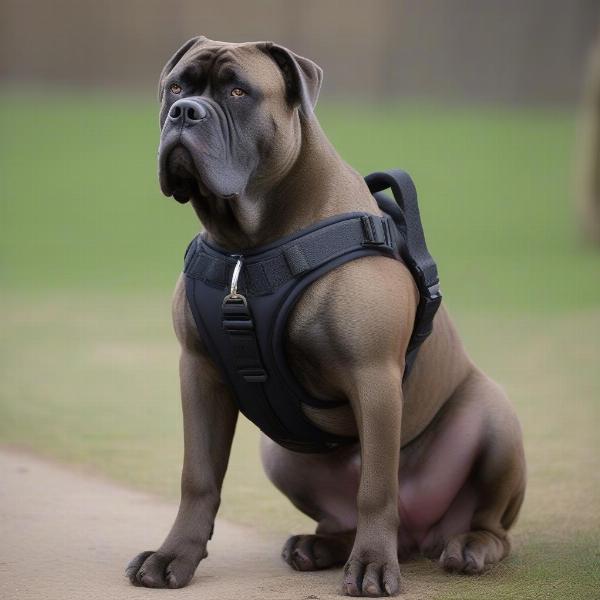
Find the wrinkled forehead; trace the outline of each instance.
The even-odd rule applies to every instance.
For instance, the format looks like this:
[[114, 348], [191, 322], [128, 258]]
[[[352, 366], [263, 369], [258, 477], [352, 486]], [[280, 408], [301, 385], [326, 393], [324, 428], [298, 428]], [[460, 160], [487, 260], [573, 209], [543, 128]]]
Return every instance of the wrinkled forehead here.
[[264, 92], [270, 92], [283, 91], [285, 87], [283, 77], [278, 67], [270, 56], [261, 50], [256, 43], [235, 44], [222, 42], [210, 42], [190, 50], [176, 68], [174, 72], [183, 79], [197, 80], [232, 81], [247, 82], [258, 87]]

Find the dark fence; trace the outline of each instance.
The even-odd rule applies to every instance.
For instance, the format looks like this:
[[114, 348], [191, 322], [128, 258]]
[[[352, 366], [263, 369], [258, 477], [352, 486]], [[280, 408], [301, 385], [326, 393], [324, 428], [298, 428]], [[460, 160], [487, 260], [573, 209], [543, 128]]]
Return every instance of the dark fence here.
[[164, 60], [186, 39], [198, 33], [227, 41], [276, 40], [317, 61], [326, 71], [325, 93], [383, 99], [394, 96], [518, 103], [552, 104], [573, 102], [579, 96], [585, 56], [600, 23], [600, 3], [596, 0], [315, 0], [302, 1], [258, 0], [0, 0], [0, 78], [5, 81], [59, 82], [100, 85], [153, 86]]

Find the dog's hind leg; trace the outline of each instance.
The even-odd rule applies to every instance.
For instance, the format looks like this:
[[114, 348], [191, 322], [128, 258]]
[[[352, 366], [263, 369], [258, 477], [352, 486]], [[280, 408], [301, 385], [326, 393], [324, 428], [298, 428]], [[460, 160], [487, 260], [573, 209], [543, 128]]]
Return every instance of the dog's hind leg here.
[[301, 454], [289, 451], [264, 436], [261, 442], [261, 454], [265, 472], [274, 485], [300, 510], [318, 523], [315, 534], [291, 536], [284, 545], [281, 556], [292, 568], [302, 571], [318, 570], [343, 565], [348, 558], [354, 541], [357, 518], [355, 500], [358, 487], [360, 467], [360, 458], [358, 446], [340, 449], [324, 455]]
[[469, 531], [453, 534], [447, 539], [439, 560], [441, 566], [448, 571], [475, 574], [500, 561], [508, 554], [510, 547], [507, 533], [517, 516], [524, 496], [525, 486], [525, 462], [520, 427], [513, 409], [501, 388], [480, 372], [475, 372], [460, 393], [465, 395], [460, 400], [484, 411], [482, 444], [469, 478], [469, 484], [475, 492], [476, 501]]

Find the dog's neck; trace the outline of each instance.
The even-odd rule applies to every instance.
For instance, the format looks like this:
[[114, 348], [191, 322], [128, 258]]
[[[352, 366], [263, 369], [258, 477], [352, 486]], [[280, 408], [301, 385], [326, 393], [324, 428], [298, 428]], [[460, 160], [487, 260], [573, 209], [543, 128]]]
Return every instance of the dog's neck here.
[[234, 251], [263, 245], [329, 217], [353, 211], [379, 212], [376, 203], [369, 192], [363, 178], [343, 161], [324, 134], [315, 117], [302, 122], [301, 142], [297, 157], [292, 166], [280, 182], [267, 192], [247, 194], [233, 200], [213, 199], [192, 199], [192, 204], [211, 240], [227, 250]]

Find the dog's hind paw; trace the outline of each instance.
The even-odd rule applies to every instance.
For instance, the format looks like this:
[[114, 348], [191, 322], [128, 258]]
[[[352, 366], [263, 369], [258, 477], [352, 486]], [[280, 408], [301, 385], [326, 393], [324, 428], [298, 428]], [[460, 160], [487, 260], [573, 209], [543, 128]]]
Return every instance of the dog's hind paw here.
[[491, 532], [480, 530], [458, 535], [449, 540], [439, 559], [439, 563], [446, 571], [467, 574], [479, 574], [501, 560], [508, 554], [510, 547], [508, 539], [501, 539]]
[[295, 569], [301, 571], [308, 571], [324, 569], [344, 564], [350, 554], [354, 533], [345, 533], [343, 534], [329, 534], [297, 535], [289, 538], [282, 549], [282, 559]]

